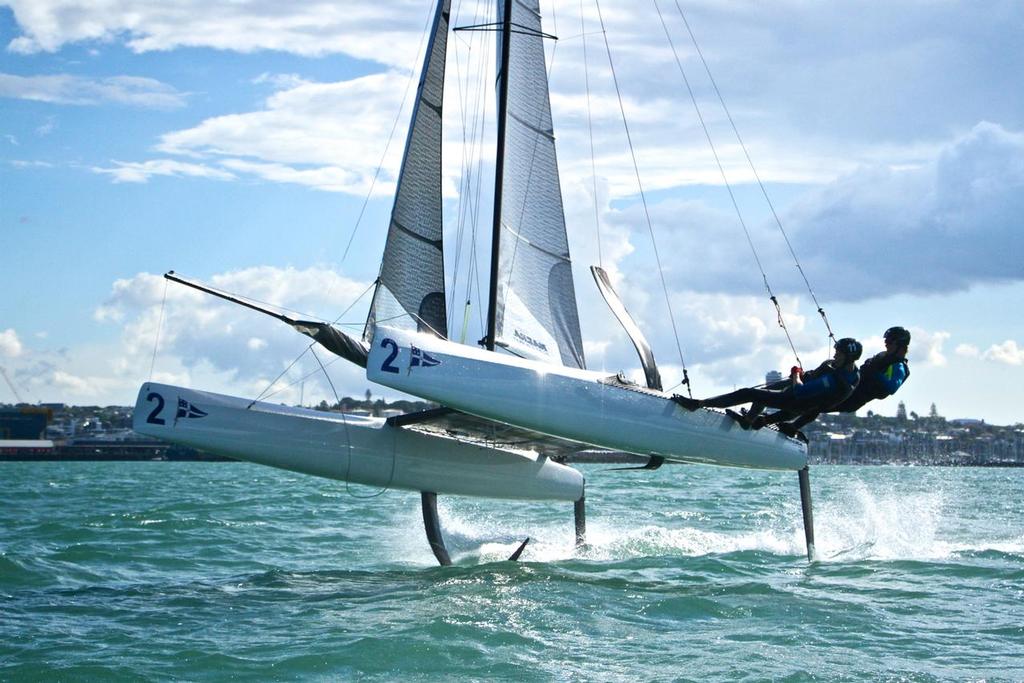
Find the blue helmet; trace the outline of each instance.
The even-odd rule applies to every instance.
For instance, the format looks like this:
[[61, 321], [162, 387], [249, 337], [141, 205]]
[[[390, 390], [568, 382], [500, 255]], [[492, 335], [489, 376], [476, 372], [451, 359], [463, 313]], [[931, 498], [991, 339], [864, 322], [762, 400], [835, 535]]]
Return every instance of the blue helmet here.
[[837, 341], [834, 348], [837, 353], [842, 353], [848, 361], [856, 361], [861, 357], [863, 349], [862, 344], [853, 338], [842, 338]]
[[886, 330], [884, 334], [884, 340], [888, 343], [893, 343], [899, 346], [908, 346], [911, 339], [911, 333], [903, 327], [895, 326]]

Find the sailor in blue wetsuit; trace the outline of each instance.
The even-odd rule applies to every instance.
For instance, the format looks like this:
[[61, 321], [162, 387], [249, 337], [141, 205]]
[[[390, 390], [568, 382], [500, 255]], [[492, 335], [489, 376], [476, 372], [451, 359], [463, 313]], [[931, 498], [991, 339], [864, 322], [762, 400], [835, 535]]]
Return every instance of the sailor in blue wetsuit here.
[[787, 387], [781, 390], [746, 388], [718, 396], [700, 400], [679, 396], [672, 397], [676, 402], [691, 410], [703, 407], [715, 407], [724, 408], [749, 402], [753, 405], [742, 422], [744, 428], [759, 428], [765, 424], [760, 414], [765, 407], [772, 407], [793, 416], [830, 410], [850, 397], [859, 381], [859, 374], [856, 364], [862, 353], [862, 345], [853, 338], [844, 338], [836, 341], [834, 357], [813, 370], [802, 374], [796, 368]]
[[910, 374], [907, 356], [911, 335], [905, 328], [896, 326], [888, 329], [884, 332], [885, 351], [870, 358], [861, 367], [861, 381], [849, 397], [827, 411], [808, 412], [798, 415], [781, 412], [772, 414], [765, 419], [766, 423], [779, 423], [779, 430], [790, 436], [797, 436], [801, 428], [818, 417], [819, 412], [836, 412], [853, 413], [872, 400], [884, 399], [894, 394], [906, 381]]

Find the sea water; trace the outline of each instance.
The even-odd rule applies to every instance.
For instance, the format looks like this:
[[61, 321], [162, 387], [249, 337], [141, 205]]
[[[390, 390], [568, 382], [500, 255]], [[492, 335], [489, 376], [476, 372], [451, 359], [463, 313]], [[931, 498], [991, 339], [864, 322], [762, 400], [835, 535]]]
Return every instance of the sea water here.
[[[437, 567], [424, 537], [417, 493], [368, 489], [240, 463], [0, 463], [0, 680], [505, 680], [550, 681], [720, 680], [1024, 680], [1024, 469], [816, 467], [811, 471], [819, 561], [807, 563], [796, 474], [668, 465], [656, 471], [620, 472], [598, 465], [587, 466], [588, 544], [574, 548], [571, 504], [505, 502], [440, 497], [440, 514], [455, 566]], [[518, 564], [504, 560], [527, 535], [532, 539]]]

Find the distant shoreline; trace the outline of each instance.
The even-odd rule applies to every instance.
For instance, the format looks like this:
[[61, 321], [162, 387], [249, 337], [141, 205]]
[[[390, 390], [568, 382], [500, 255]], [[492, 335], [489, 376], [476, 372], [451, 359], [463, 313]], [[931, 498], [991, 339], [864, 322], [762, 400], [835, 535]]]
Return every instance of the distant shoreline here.
[[[0, 462], [213, 462], [244, 463], [244, 461], [173, 445], [148, 443], [136, 445], [126, 442], [111, 446], [88, 445], [56, 446], [46, 452], [0, 452]], [[970, 463], [912, 461], [868, 462], [816, 462], [812, 457], [810, 465], [845, 465], [910, 467], [921, 466], [1004, 468], [1015, 468], [1024, 467], [1024, 463], [1014, 462]], [[647, 458], [625, 453], [582, 453], [565, 459], [564, 462], [572, 464], [596, 464], [641, 465], [647, 462]]]

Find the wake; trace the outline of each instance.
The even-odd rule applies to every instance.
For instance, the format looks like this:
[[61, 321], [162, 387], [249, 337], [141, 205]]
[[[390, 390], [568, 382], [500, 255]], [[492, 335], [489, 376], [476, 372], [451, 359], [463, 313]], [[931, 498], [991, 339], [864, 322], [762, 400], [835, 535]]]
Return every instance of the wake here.
[[[701, 557], [753, 551], [794, 559], [806, 556], [798, 501], [781, 497], [768, 499], [765, 510], [744, 516], [749, 530], [715, 529], [713, 521], [700, 514], [666, 512], [670, 521], [679, 521], [679, 526], [646, 520], [640, 524], [605, 518], [588, 520], [587, 545], [576, 548], [571, 519], [561, 510], [545, 519], [523, 522], [523, 516], [485, 512], [481, 507], [448, 501], [441, 504], [443, 531], [456, 564], [481, 564], [505, 561], [527, 535], [532, 538], [522, 557], [522, 561], [548, 563], [577, 560], [607, 562], [653, 557]], [[895, 485], [879, 492], [877, 485], [853, 480], [824, 498], [819, 494], [815, 501], [816, 561], [826, 563], [914, 560], [933, 561], [990, 551], [1024, 556], [1024, 535], [976, 534], [970, 523], [957, 518], [943, 490], [908, 492]], [[434, 564], [430, 551], [415, 532], [392, 540], [401, 559], [417, 564]], [[399, 526], [418, 531], [421, 521], [412, 513]]]

